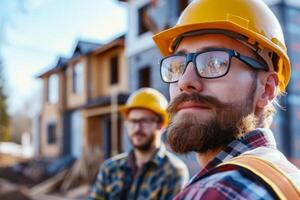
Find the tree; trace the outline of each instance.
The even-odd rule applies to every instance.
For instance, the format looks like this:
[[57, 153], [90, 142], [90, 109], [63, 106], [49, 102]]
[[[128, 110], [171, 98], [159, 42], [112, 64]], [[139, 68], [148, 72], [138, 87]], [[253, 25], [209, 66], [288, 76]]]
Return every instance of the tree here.
[[32, 131], [32, 118], [33, 116], [31, 115], [33, 108], [34, 103], [30, 103], [35, 101], [34, 98], [34, 96], [29, 97], [31, 98], [26, 99], [23, 105], [19, 108], [17, 112], [13, 113], [11, 113], [10, 118], [10, 131], [11, 141], [17, 143], [21, 144], [22, 136], [25, 133], [31, 133]]
[[3, 70], [3, 66], [0, 59], [0, 141], [7, 141], [10, 139], [9, 122], [9, 116], [7, 112], [6, 97], [6, 96], [4, 92], [4, 83]]

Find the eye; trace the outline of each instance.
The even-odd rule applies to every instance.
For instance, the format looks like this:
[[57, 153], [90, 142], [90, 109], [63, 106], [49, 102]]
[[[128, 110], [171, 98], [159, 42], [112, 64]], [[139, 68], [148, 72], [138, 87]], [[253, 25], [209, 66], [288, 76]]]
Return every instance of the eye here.
[[212, 70], [222, 70], [222, 69], [227, 67], [228, 63], [228, 61], [226, 59], [218, 57], [210, 57], [208, 60], [207, 67]]
[[174, 74], [175, 75], [181, 75], [183, 73], [184, 67], [185, 67], [183, 62], [179, 61], [175, 61], [171, 63], [170, 64], [170, 72]]
[[185, 65], [183, 62], [175, 62], [170, 69], [170, 73], [172, 74], [172, 81], [177, 80], [180, 78], [184, 71]]
[[197, 69], [200, 76], [209, 78], [221, 76], [226, 73], [229, 63], [229, 56], [227, 52], [221, 51], [208, 51], [210, 52], [205, 52], [197, 55], [196, 60]]
[[168, 82], [172, 82], [178, 80], [178, 79], [182, 74], [185, 68], [185, 56], [177, 55], [166, 58], [166, 59], [163, 60], [161, 70], [162, 76], [164, 81]]
[[211, 77], [218, 76], [223, 74], [226, 72], [228, 64], [228, 59], [227, 59], [220, 57], [216, 56], [212, 56], [208, 58], [207, 59], [205, 67], [202, 68], [200, 72], [202, 76]]

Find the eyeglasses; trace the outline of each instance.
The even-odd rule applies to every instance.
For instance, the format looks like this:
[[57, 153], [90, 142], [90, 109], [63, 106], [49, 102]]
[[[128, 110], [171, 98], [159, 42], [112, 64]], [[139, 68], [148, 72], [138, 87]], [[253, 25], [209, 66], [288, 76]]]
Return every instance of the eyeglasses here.
[[147, 128], [153, 125], [153, 124], [158, 122], [160, 120], [156, 118], [142, 118], [140, 119], [127, 119], [126, 121], [129, 128], [132, 128], [136, 126], [137, 125], [142, 127], [143, 128]]
[[172, 83], [177, 82], [184, 73], [188, 64], [191, 62], [193, 63], [195, 70], [199, 77], [209, 79], [213, 79], [218, 78], [224, 76], [228, 73], [231, 63], [231, 58], [235, 57], [252, 68], [257, 70], [261, 70], [268, 71], [268, 67], [267, 64], [246, 56], [242, 55], [236, 51], [231, 49], [219, 48], [199, 52], [184, 54], [176, 54], [163, 58], [160, 63], [160, 71], [162, 80], [167, 83]]

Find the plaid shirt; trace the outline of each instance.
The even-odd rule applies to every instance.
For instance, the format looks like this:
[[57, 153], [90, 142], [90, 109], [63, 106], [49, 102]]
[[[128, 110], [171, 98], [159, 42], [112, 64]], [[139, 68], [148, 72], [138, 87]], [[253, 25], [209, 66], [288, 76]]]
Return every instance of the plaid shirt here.
[[211, 199], [226, 200], [236, 200], [245, 199], [249, 200], [260, 199], [279, 199], [274, 193], [261, 179], [245, 170], [236, 168], [234, 169], [223, 171], [218, 171], [219, 168], [215, 169], [218, 164], [244, 153], [250, 153], [259, 156], [272, 162], [284, 171], [291, 180], [300, 187], [300, 171], [285, 158], [276, 148], [276, 144], [272, 132], [268, 129], [259, 129], [246, 134], [243, 138], [233, 141], [222, 151], [204, 168], [196, 175], [192, 178], [190, 182], [174, 199], [177, 200], [193, 200], [206, 199], [213, 200]]
[[172, 199], [182, 188], [188, 181], [188, 170], [184, 163], [172, 154], [166, 150], [166, 149], [163, 145], [155, 154], [151, 160], [144, 164], [142, 168], [138, 170], [135, 164], [133, 150], [129, 153], [124, 153], [114, 157], [104, 162], [100, 169], [98, 176], [91, 193], [89, 199], [110, 199], [115, 200], [122, 199], [131, 200], [135, 199], [140, 200], [159, 200], [159, 199], [163, 200]]

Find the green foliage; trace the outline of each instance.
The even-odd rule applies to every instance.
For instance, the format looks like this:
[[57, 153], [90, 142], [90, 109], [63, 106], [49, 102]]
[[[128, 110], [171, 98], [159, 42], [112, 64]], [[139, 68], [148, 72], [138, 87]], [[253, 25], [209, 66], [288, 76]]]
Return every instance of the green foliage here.
[[9, 116], [7, 112], [6, 97], [6, 96], [4, 93], [4, 84], [3, 71], [3, 67], [0, 59], [0, 141], [7, 141], [10, 139], [9, 122]]

